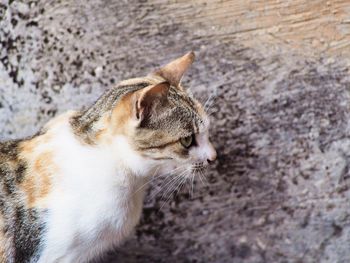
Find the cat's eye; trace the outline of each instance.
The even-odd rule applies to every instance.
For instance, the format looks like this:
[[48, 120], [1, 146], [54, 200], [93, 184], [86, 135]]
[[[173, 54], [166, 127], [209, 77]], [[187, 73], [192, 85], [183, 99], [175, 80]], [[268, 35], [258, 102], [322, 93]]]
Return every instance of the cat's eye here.
[[191, 136], [184, 137], [180, 139], [180, 143], [186, 148], [187, 148], [191, 147], [194, 143], [194, 135], [189, 135]]

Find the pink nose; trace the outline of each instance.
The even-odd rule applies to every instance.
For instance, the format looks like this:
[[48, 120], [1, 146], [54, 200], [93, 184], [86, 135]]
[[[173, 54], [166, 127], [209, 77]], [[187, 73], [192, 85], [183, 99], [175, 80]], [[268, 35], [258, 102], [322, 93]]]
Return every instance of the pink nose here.
[[210, 147], [208, 153], [207, 161], [209, 164], [214, 162], [215, 161], [217, 157], [217, 153], [215, 149], [211, 143], [210, 142]]

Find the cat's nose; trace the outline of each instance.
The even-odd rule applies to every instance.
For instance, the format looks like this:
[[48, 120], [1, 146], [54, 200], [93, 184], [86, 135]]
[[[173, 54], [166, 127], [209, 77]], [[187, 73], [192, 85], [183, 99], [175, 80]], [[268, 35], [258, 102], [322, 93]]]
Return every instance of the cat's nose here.
[[208, 164], [212, 164], [216, 159], [216, 153], [215, 156], [207, 159]]
[[212, 145], [213, 144], [210, 144], [211, 148], [210, 146], [210, 152], [209, 150], [207, 160], [208, 164], [209, 164], [213, 163], [216, 159], [217, 157], [217, 153], [215, 149]]
[[216, 160], [213, 160], [207, 159], [208, 164], [210, 164], [214, 162]]

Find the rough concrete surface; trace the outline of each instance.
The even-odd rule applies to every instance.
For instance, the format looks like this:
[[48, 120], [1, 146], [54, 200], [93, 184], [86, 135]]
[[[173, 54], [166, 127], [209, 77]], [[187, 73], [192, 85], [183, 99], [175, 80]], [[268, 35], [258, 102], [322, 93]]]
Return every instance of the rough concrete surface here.
[[165, 201], [160, 188], [168, 181], [162, 177], [152, 183], [144, 208], [142, 220], [135, 233], [123, 246], [108, 254], [103, 262], [233, 262], [237, 263], [280, 262], [350, 262], [350, 153], [349, 64], [342, 48], [343, 57], [321, 53], [317, 56], [308, 57], [303, 52], [271, 43], [246, 47], [239, 37], [212, 37], [210, 23], [191, 20], [191, 14], [198, 10], [195, 2], [167, 1], [122, 1], [112, 0], [66, 1], [52, 0], [30, 1], [0, 1], [0, 139], [17, 138], [35, 133], [47, 120], [68, 109], [77, 109], [88, 106], [106, 89], [123, 79], [147, 74], [150, 70], [190, 50], [196, 51], [197, 60], [185, 79], [185, 83], [203, 102], [211, 97], [212, 139], [218, 151], [218, 162], [207, 172], [206, 181], [196, 180], [193, 191], [188, 185]]

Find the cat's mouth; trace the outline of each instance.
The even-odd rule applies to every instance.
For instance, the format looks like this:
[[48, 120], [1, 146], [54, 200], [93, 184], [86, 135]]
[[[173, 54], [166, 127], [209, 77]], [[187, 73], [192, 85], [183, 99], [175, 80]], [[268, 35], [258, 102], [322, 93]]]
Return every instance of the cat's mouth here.
[[195, 162], [197, 163], [193, 163], [191, 167], [191, 169], [192, 173], [196, 174], [197, 173], [201, 173], [205, 171], [207, 167], [206, 166], [203, 162]]

